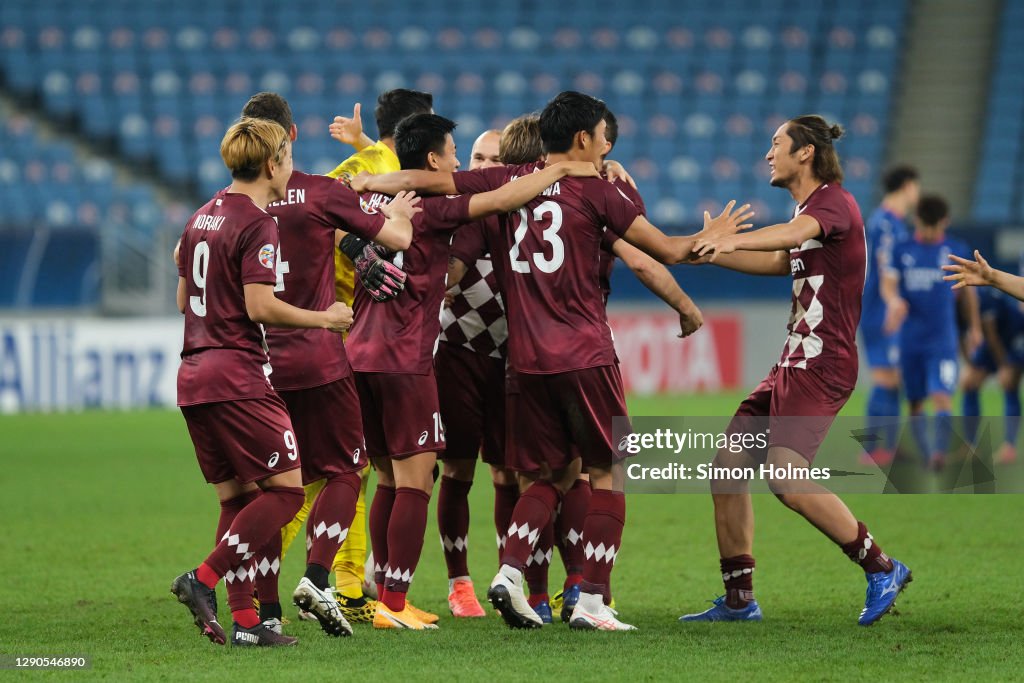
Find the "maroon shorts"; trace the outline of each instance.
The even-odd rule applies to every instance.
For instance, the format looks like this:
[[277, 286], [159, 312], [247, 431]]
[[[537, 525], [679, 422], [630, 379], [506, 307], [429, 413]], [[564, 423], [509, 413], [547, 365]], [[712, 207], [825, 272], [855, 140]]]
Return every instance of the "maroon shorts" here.
[[445, 435], [439, 409], [435, 377], [432, 371], [423, 375], [388, 373], [371, 373], [355, 372], [354, 376], [362, 414], [363, 431], [368, 455], [372, 457], [388, 457], [399, 459], [426, 452], [442, 452], [445, 448]]
[[349, 376], [321, 386], [307, 389], [279, 392], [290, 414], [295, 433], [302, 448], [302, 472], [304, 484], [338, 475], [361, 471], [367, 464], [366, 447], [363, 440], [362, 423], [358, 397], [353, 376]]
[[624, 454], [618, 450], [613, 437], [613, 417], [627, 416], [622, 379], [618, 365], [607, 365], [563, 373], [543, 375], [510, 372], [506, 380], [507, 410], [506, 463], [510, 469], [525, 472], [538, 472], [545, 463], [551, 470], [562, 470], [577, 456], [581, 457], [584, 468], [596, 467], [605, 468], [622, 459]]
[[[767, 440], [767, 447], [786, 447], [798, 453], [812, 463], [836, 416], [851, 395], [853, 389], [841, 388], [829, 383], [812, 370], [774, 366], [768, 375], [739, 406], [729, 426], [729, 433], [755, 434], [770, 430]], [[747, 448], [748, 453], [759, 462], [765, 462], [768, 449], [755, 447]]]
[[264, 398], [207, 403], [181, 407], [203, 474], [207, 481], [214, 484], [236, 479], [242, 483], [251, 483], [300, 467], [297, 441], [286, 406], [277, 394], [271, 391]]
[[434, 360], [440, 410], [445, 427], [446, 446], [444, 460], [474, 460], [480, 452], [485, 463], [502, 469], [505, 465], [504, 450], [505, 428], [505, 361], [452, 344], [440, 342]]

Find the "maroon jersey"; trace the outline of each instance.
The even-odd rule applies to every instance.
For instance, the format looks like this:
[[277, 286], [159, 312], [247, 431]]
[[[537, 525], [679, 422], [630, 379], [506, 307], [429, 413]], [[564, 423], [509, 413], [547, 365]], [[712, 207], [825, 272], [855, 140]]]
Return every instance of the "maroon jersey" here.
[[[605, 230], [600, 256], [600, 269], [599, 282], [604, 302], [607, 306], [611, 291], [610, 280], [616, 258], [611, 246], [620, 238], [615, 232]], [[646, 210], [645, 205], [638, 191], [627, 182], [617, 178], [612, 185], [620, 190], [637, 208], [642, 216], [646, 216]]]
[[[461, 230], [453, 237], [450, 253], [467, 265], [467, 271], [458, 285], [450, 290], [453, 296], [452, 305], [442, 308], [440, 341], [461, 346], [474, 352], [496, 358], [505, 358], [508, 334], [503, 302], [495, 272], [493, 261], [489, 253], [465, 255], [470, 243], [476, 240], [484, 226], [470, 225]], [[461, 235], [475, 229], [476, 234], [457, 246]], [[476, 223], [497, 223], [497, 218], [493, 216]]]
[[[354, 304], [354, 322], [347, 341], [349, 356], [353, 369], [362, 372], [425, 374], [431, 371], [433, 352], [440, 326], [439, 317], [444, 296], [449, 244], [454, 229], [470, 220], [468, 210], [470, 195], [424, 198], [419, 206], [424, 210], [413, 218], [413, 237], [411, 247], [395, 255], [394, 261], [407, 275], [405, 288], [398, 297], [386, 302], [375, 302], [363, 288], [356, 288]], [[390, 198], [373, 192], [362, 198], [364, 209], [371, 211]]]
[[[600, 246], [604, 227], [621, 236], [639, 215], [637, 207], [611, 184], [600, 178], [562, 178], [517, 212], [503, 219], [502, 248], [491, 251], [509, 262], [505, 301], [509, 324], [509, 361], [516, 371], [534, 374], [561, 373], [615, 363], [615, 353], [598, 282]], [[498, 167], [454, 174], [456, 186], [461, 192], [490, 191], [539, 167], [538, 163], [518, 166]]]
[[861, 302], [866, 270], [866, 251], [864, 225], [859, 208], [853, 196], [838, 184], [823, 184], [796, 210], [795, 215], [806, 215], [815, 218], [822, 230], [821, 238], [808, 240], [790, 251], [791, 272], [793, 277], [792, 310], [788, 326], [789, 334], [781, 356], [779, 366], [815, 370], [829, 382], [842, 388], [852, 388], [856, 383], [858, 371], [858, 357], [855, 339], [861, 311]]
[[[268, 212], [278, 220], [280, 241], [277, 257], [275, 296], [288, 303], [308, 310], [325, 310], [335, 301], [334, 229], [338, 228], [369, 240], [375, 238], [385, 221], [383, 215], [362, 211], [359, 195], [340, 182], [326, 176], [314, 175], [294, 171], [289, 182], [286, 198], [268, 205]], [[347, 376], [351, 372], [341, 335], [322, 329], [292, 329], [267, 327], [266, 332], [273, 372], [271, 379], [276, 389], [291, 391], [321, 386]]]
[[271, 389], [268, 379], [270, 368], [261, 326], [250, 320], [246, 311], [243, 284], [274, 284], [278, 231], [274, 218], [254, 204], [247, 195], [223, 193], [212, 199], [191, 218], [182, 234], [178, 273], [186, 282], [185, 322], [182, 361], [178, 374], [178, 406], [264, 397]]

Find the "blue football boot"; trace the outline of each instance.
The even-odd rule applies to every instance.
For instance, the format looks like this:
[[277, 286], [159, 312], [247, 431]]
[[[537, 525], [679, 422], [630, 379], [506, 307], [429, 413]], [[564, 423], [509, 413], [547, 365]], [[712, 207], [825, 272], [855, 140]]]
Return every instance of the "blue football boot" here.
[[890, 610], [899, 594], [913, 578], [908, 566], [892, 558], [893, 569], [889, 572], [866, 573], [868, 584], [866, 594], [865, 605], [858, 620], [859, 625], [868, 626], [876, 622]]
[[762, 613], [756, 600], [752, 600], [743, 609], [731, 609], [725, 603], [725, 596], [720, 596], [713, 601], [713, 607], [703, 612], [681, 616], [678, 621], [685, 622], [713, 622], [736, 621], [762, 621]]

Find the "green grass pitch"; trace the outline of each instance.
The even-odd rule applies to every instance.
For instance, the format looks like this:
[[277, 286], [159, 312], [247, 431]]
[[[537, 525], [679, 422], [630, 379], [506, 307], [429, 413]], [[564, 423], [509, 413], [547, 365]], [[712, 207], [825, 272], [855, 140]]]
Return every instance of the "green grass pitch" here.
[[[678, 615], [701, 609], [721, 591], [710, 498], [699, 495], [634, 495], [629, 498], [627, 527], [612, 583], [622, 618], [640, 627], [638, 634], [574, 633], [561, 624], [530, 632], [510, 632], [496, 616], [466, 622], [443, 616], [437, 633], [380, 632], [358, 625], [353, 639], [329, 639], [313, 624], [294, 621], [287, 630], [302, 640], [296, 649], [250, 651], [215, 646], [199, 636], [186, 612], [167, 591], [173, 577], [195, 565], [209, 550], [218, 510], [212, 491], [201, 479], [182, 418], [175, 411], [0, 417], [3, 451], [1, 512], [7, 528], [0, 542], [0, 655], [86, 655], [92, 658], [91, 670], [7, 675], [56, 677], [66, 679], [323, 681], [346, 680], [775, 680], [1019, 680], [1024, 663], [1019, 600], [1024, 591], [1020, 529], [1024, 516], [1024, 496], [850, 496], [847, 501], [857, 516], [866, 521], [885, 549], [911, 566], [916, 578], [897, 604], [899, 612], [866, 629], [856, 626], [866, 584], [861, 573], [833, 544], [769, 496], [757, 496], [756, 588], [766, 619], [760, 624], [681, 625]], [[483, 468], [472, 495], [470, 563], [481, 599], [496, 565], [489, 481]], [[410, 596], [419, 606], [446, 615], [446, 576], [432, 510], [423, 556]], [[635, 415], [730, 414], [738, 395], [632, 400]], [[301, 575], [301, 546], [295, 545], [282, 570], [282, 597], [288, 595]], [[556, 558], [551, 578], [554, 591], [563, 578]], [[230, 622], [221, 588], [222, 622]]]

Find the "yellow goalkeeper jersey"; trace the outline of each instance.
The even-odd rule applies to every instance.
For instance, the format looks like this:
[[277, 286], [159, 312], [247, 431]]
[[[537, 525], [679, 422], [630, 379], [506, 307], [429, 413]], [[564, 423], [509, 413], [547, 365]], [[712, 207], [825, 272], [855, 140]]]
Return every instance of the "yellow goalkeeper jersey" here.
[[[373, 175], [383, 174], [400, 170], [400, 163], [394, 152], [383, 142], [378, 142], [352, 155], [327, 175], [347, 183], [356, 175], [362, 172], [367, 172]], [[350, 260], [337, 249], [335, 249], [335, 271], [336, 299], [352, 306], [354, 297], [354, 267]]]

